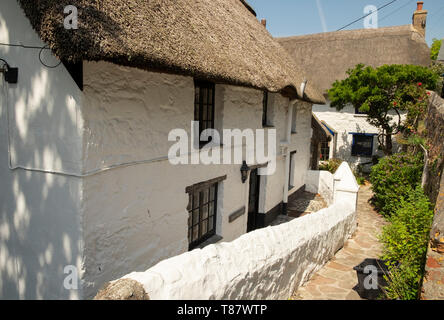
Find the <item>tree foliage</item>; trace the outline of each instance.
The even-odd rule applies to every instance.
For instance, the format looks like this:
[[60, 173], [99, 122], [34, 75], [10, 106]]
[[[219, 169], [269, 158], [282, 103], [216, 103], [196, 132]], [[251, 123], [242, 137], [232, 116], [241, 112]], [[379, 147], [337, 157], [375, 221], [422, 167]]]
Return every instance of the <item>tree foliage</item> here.
[[411, 65], [386, 65], [376, 68], [359, 64], [356, 67], [347, 71], [348, 78], [340, 81], [336, 81], [328, 92], [329, 98], [331, 102], [331, 106], [339, 110], [343, 109], [346, 105], [351, 104], [359, 108], [360, 111], [368, 114], [367, 121], [372, 125], [376, 126], [380, 131], [378, 138], [383, 151], [387, 155], [392, 154], [392, 142], [391, 135], [398, 133], [401, 129], [401, 119], [400, 112], [407, 111], [413, 107], [421, 96], [426, 98], [424, 94], [426, 89], [433, 90], [436, 88], [439, 77], [436, 73], [426, 67]]
[[433, 60], [437, 60], [441, 48], [442, 42], [443, 41], [435, 38], [434, 37], [433, 42], [431, 48], [431, 59]]

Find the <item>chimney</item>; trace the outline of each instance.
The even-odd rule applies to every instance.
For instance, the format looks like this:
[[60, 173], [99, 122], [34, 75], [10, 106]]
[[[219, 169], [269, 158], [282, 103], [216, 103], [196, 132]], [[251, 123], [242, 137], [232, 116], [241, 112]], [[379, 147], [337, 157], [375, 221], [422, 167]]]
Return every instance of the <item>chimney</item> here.
[[424, 37], [425, 37], [426, 29], [426, 25], [427, 15], [428, 11], [423, 9], [423, 6], [424, 2], [422, 1], [418, 1], [417, 4], [417, 8], [415, 12], [413, 13], [412, 22], [413, 27]]
[[266, 29], [266, 19], [262, 19], [261, 22], [261, 23]]

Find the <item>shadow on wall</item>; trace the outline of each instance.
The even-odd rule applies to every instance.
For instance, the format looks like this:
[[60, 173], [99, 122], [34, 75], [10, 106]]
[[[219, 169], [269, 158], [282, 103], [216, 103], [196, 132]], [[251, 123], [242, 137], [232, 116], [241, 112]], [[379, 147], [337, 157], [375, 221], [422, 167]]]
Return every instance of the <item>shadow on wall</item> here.
[[[22, 166], [32, 168], [50, 168], [59, 167], [62, 171], [76, 166], [81, 158], [81, 136], [79, 136], [78, 107], [72, 104], [75, 93], [70, 85], [74, 83], [62, 65], [54, 69], [47, 69], [38, 60], [39, 50], [2, 46], [0, 50], [0, 57], [8, 61], [10, 65], [19, 68], [18, 84], [6, 84], [2, 74], [0, 81], [0, 177], [1, 184], [0, 201], [0, 299], [46, 299], [75, 298], [82, 296], [79, 290], [68, 290], [64, 288], [63, 281], [68, 274], [63, 273], [65, 266], [72, 265], [79, 268], [81, 264], [80, 209], [81, 181], [77, 178], [20, 169], [13, 170], [9, 168], [8, 144], [12, 142], [11, 151], [14, 161]], [[0, 39], [4, 42], [32, 45], [43, 45], [35, 34], [30, 32], [31, 28], [15, 0], [5, 0], [0, 5]]]
[[[24, 165], [32, 167], [50, 161], [54, 163], [62, 160], [63, 142], [71, 140], [72, 133], [77, 131], [76, 120], [69, 117], [64, 103], [70, 96], [67, 92], [55, 86], [60, 82], [60, 67], [53, 71], [44, 68], [38, 60], [38, 50], [6, 47], [1, 47], [0, 56], [14, 66], [19, 67], [19, 83], [6, 85], [2, 74], [0, 81], [0, 179], [1, 183], [0, 202], [0, 298], [7, 299], [69, 298], [77, 296], [76, 292], [70, 292], [63, 288], [64, 265], [80, 265], [79, 257], [80, 249], [78, 203], [73, 199], [80, 195], [80, 190], [76, 184], [80, 181], [71, 178], [19, 169], [9, 170], [8, 141], [8, 112], [10, 125], [10, 140], [15, 142], [11, 152], [17, 159], [24, 155], [29, 159], [21, 159]], [[12, 43], [17, 43], [22, 35], [23, 30], [16, 30], [15, 26], [23, 20], [14, 21], [19, 10], [18, 6], [10, 1], [1, 4], [0, 17], [0, 39], [6, 39]]]
[[[62, 283], [68, 274], [63, 273], [65, 266], [75, 265], [81, 279], [84, 266], [81, 211], [82, 207], [82, 178], [20, 169], [12, 170], [8, 169], [8, 111], [5, 104], [9, 104], [10, 137], [12, 144], [11, 153], [15, 164], [25, 167], [80, 174], [83, 166], [83, 125], [80, 111], [82, 95], [62, 64], [53, 69], [45, 68], [38, 59], [39, 50], [0, 46], [0, 56], [19, 69], [18, 84], [6, 86], [0, 78], [0, 179], [2, 188], [0, 194], [0, 299], [35, 299], [42, 298], [53, 299], [82, 298], [82, 290], [66, 290]], [[0, 4], [0, 40], [5, 43], [20, 43], [39, 46], [43, 44], [32, 29], [16, 0], [2, 0]], [[88, 25], [89, 29], [100, 28], [103, 33], [112, 34], [115, 45], [132, 57], [133, 61], [140, 61], [140, 56], [131, 49], [124, 46], [121, 40], [128, 37], [113, 18], [99, 11], [93, 6], [86, 6], [81, 10], [96, 11], [88, 16], [100, 16], [97, 25]], [[84, 49], [93, 47], [98, 52], [102, 51], [100, 44], [83, 38], [81, 33], [76, 33], [72, 45]], [[56, 40], [66, 44], [66, 33], [71, 31], [65, 30], [62, 24], [53, 34]], [[49, 51], [44, 51], [43, 58], [49, 65], [57, 64], [57, 60], [50, 56]], [[35, 4], [25, 3], [30, 11]]]

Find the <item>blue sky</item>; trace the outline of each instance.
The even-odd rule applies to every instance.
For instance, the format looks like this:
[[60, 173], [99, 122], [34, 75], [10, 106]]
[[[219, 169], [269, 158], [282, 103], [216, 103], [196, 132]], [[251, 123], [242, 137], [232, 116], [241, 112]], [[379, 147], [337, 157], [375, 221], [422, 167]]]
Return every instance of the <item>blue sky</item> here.
[[[325, 19], [325, 26], [327, 31], [335, 31], [343, 26], [364, 15], [364, 8], [368, 5], [373, 5], [379, 8], [392, 0], [248, 0], [248, 2], [255, 10], [259, 19], [263, 18], [267, 19], [267, 28], [272, 35], [276, 37], [317, 33], [324, 32], [323, 24], [321, 20], [317, 3], [319, 3]], [[378, 26], [380, 27], [410, 24], [413, 12], [416, 8], [416, 0], [397, 0], [397, 1], [378, 12]], [[444, 38], [444, 0], [424, 0], [424, 9], [428, 10], [426, 39], [430, 46], [433, 38]], [[364, 28], [362, 20], [345, 29], [347, 30]]]

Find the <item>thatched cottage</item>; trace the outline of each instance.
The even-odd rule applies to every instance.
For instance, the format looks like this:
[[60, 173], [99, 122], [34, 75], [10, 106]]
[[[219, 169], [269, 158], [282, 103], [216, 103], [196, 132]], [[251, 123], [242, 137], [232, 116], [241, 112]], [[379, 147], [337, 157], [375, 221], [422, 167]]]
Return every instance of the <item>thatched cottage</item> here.
[[[425, 40], [426, 22], [427, 11], [418, 5], [418, 10], [414, 11], [412, 24], [408, 25], [373, 29], [360, 29], [281, 38], [276, 39], [291, 55], [298, 65], [303, 65], [308, 72], [308, 79], [316, 83], [325, 95], [335, 81], [345, 79], [347, 70], [361, 63], [375, 67], [381, 66], [385, 64], [411, 64], [425, 66], [430, 64], [430, 51]], [[378, 129], [367, 122], [365, 114], [360, 114], [358, 108], [351, 106], [340, 111], [330, 107], [328, 100], [326, 105], [313, 105], [313, 115], [326, 127], [328, 137], [314, 148], [313, 158], [325, 160], [332, 158], [339, 158], [347, 161], [352, 165], [371, 162], [372, 155], [383, 154], [378, 149]]]
[[[241, 0], [170, 0], [136, 1], [89, 0], [49, 1], [1, 0], [0, 8], [0, 64], [9, 74], [7, 79], [1, 74], [0, 113], [0, 178], [2, 189], [0, 196], [0, 298], [91, 298], [105, 281], [118, 278], [130, 271], [141, 271], [166, 258], [218, 241], [230, 241], [249, 231], [266, 225], [285, 209], [288, 198], [304, 185], [309, 159], [311, 106], [325, 101], [311, 81], [305, 83], [305, 77], [286, 51], [275, 41], [256, 17], [253, 9]], [[258, 170], [268, 163], [208, 165], [172, 165], [167, 156], [174, 141], [169, 141], [169, 133], [178, 127], [191, 135], [192, 120], [207, 128], [276, 130], [276, 169], [273, 175], [259, 175]], [[74, 5], [78, 11], [77, 27], [66, 28], [64, 21], [73, 11], [64, 12], [65, 5]], [[230, 146], [219, 144], [193, 152], [226, 151]], [[19, 72], [15, 82], [12, 75], [14, 70]]]

